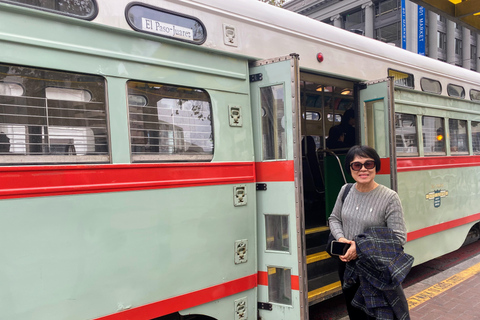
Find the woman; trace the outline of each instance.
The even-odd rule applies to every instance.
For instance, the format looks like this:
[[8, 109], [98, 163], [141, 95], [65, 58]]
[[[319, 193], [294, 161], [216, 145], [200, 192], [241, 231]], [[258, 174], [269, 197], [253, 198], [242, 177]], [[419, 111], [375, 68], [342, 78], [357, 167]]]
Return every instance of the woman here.
[[[374, 179], [381, 166], [380, 158], [373, 148], [366, 146], [353, 146], [347, 153], [345, 161], [345, 169], [350, 171], [355, 183], [342, 204], [342, 197], [346, 186], [342, 187], [331, 215], [328, 220], [332, 234], [338, 242], [350, 243], [350, 247], [344, 255], [340, 256], [339, 269], [339, 275], [342, 282], [342, 289], [346, 300], [347, 308], [350, 319], [376, 319], [367, 315], [363, 310], [353, 307], [351, 303], [359, 287], [358, 283], [346, 290], [343, 285], [344, 274], [347, 263], [356, 264], [357, 250], [354, 238], [370, 227], [387, 227], [391, 229], [403, 246], [406, 241], [406, 229], [401, 202], [396, 192], [384, 186], [377, 183]], [[406, 300], [400, 285], [400, 293], [402, 303], [406, 304]]]

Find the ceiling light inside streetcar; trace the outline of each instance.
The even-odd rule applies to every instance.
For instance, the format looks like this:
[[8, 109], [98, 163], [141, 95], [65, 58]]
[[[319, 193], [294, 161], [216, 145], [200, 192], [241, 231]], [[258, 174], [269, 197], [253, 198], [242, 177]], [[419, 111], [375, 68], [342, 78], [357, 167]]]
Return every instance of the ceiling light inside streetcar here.
[[350, 95], [352, 92], [350, 89], [346, 88], [342, 90], [341, 95]]
[[437, 135], [437, 141], [442, 141], [443, 139], [443, 135]]

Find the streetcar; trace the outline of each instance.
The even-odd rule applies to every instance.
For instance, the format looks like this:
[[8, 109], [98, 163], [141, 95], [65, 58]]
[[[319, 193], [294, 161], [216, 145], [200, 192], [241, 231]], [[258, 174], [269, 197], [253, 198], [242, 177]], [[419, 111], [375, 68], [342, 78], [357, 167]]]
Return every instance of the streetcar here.
[[54, 1], [0, 0], [0, 284], [0, 319], [72, 320], [89, 319], [223, 320], [227, 319], [308, 320], [310, 306], [340, 293], [335, 261], [324, 252], [329, 230], [327, 222], [341, 186], [352, 179], [342, 168], [345, 150], [326, 147], [329, 129], [341, 123], [344, 113], [354, 111], [354, 143], [374, 146], [383, 160], [377, 181], [397, 191], [404, 207], [408, 236], [405, 248], [419, 264], [459, 248], [463, 243], [477, 240], [480, 234], [480, 74], [431, 59], [253, 0], [58, 0]]

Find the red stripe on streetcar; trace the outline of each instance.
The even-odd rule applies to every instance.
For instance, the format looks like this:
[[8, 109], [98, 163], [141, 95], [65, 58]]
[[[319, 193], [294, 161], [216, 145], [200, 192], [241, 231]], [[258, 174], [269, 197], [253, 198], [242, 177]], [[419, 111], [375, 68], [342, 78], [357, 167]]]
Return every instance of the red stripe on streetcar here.
[[[268, 272], [262, 271], [258, 271], [258, 285], [268, 286]], [[299, 290], [299, 276], [297, 275], [291, 275], [291, 289], [294, 290]]]
[[270, 162], [256, 162], [255, 165], [256, 177], [256, 181], [260, 182], [285, 181], [294, 181], [294, 161], [272, 161]]
[[255, 167], [253, 162], [245, 163], [159, 164], [104, 165], [58, 166], [0, 167], [0, 199], [59, 195], [139, 190], [169, 188], [202, 186], [226, 184], [255, 183]]
[[480, 156], [443, 156], [441, 157], [427, 157], [397, 158], [397, 171], [400, 172], [418, 171], [423, 170], [446, 169], [465, 167], [480, 166]]
[[238, 293], [255, 288], [257, 285], [257, 275], [256, 274], [238, 279], [193, 292], [182, 295], [124, 311], [99, 318], [96, 320], [142, 320], [151, 319], [207, 303]]
[[381, 166], [381, 170], [376, 174], [384, 174], [388, 175], [391, 173], [390, 158], [381, 158], [380, 160]]
[[456, 227], [480, 220], [480, 213], [476, 214], [442, 223], [414, 231], [407, 233], [407, 241], [411, 241], [419, 238], [427, 236], [447, 230]]

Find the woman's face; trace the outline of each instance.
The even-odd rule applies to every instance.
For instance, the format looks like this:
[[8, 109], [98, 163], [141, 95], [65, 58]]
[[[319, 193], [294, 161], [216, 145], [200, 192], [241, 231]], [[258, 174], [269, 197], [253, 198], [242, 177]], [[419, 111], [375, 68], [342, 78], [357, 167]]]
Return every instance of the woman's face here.
[[[367, 184], [372, 183], [376, 175], [376, 171], [374, 163], [374, 159], [355, 156], [354, 160], [350, 163], [350, 168], [351, 174], [354, 180], [359, 184]], [[357, 171], [352, 168], [352, 163], [353, 164], [355, 164], [353, 166], [359, 166], [359, 164], [363, 164], [360, 169], [360, 170]], [[366, 161], [367, 163], [367, 167], [372, 165], [371, 161], [372, 163], [373, 161], [373, 168], [369, 169], [368, 170], [365, 166]]]

